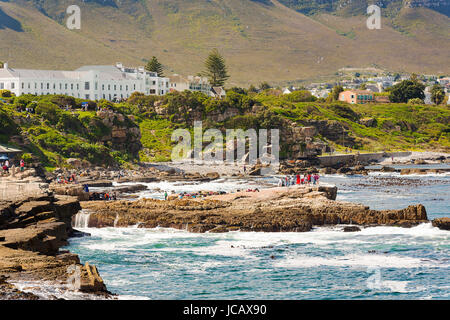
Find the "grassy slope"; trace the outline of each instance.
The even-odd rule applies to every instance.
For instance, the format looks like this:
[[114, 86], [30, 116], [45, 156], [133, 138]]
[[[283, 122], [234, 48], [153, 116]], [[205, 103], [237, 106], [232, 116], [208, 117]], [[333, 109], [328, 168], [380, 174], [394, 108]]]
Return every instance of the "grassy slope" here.
[[[333, 74], [338, 68], [349, 66], [358, 67], [376, 65], [396, 71], [433, 72], [449, 73], [449, 18], [428, 9], [404, 10], [394, 23], [385, 17], [381, 30], [367, 30], [364, 16], [343, 17], [328, 15], [315, 16], [315, 20], [289, 9], [274, 1], [272, 6], [249, 0], [190, 0], [169, 0], [125, 1], [125, 6], [118, 8], [65, 0], [58, 1], [48, 0], [49, 6], [44, 8], [51, 19], [30, 6], [7, 2], [0, 2], [0, 7], [5, 13], [21, 22], [24, 32], [19, 32], [6, 28], [0, 29], [0, 60], [9, 60], [11, 66], [37, 68], [75, 68], [85, 64], [112, 64], [118, 61], [133, 65], [143, 65], [145, 59], [155, 55], [168, 67], [167, 73], [195, 74], [202, 69], [203, 59], [212, 48], [218, 47], [226, 58], [232, 75], [228, 85], [246, 85], [267, 79], [273, 83]], [[64, 27], [64, 11], [69, 4], [79, 4], [82, 10], [82, 30], [70, 31]]]

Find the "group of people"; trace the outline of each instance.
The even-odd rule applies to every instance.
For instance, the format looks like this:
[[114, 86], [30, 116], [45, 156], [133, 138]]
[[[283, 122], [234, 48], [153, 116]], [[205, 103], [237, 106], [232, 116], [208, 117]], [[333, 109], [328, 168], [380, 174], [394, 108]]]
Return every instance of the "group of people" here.
[[[198, 192], [182, 192], [177, 194], [178, 199], [189, 198], [189, 199], [202, 198], [209, 196], [218, 195], [222, 195], [227, 193], [224, 191], [215, 191], [217, 192], [211, 191], [200, 191]], [[166, 190], [164, 193], [164, 199], [167, 200], [169, 195], [168, 194]], [[172, 194], [174, 193], [173, 191]]]
[[104, 201], [113, 200], [117, 200], [117, 194], [116, 192], [112, 192], [111, 194], [108, 192], [94, 192], [90, 193], [89, 190], [89, 186], [88, 184], [84, 184], [83, 187], [84, 192], [89, 194], [89, 200], [92, 201], [99, 201], [106, 200]]
[[117, 196], [116, 192], [110, 194], [107, 192], [93, 192], [93, 193], [89, 195], [89, 200], [96, 201], [102, 201], [102, 200], [106, 201], [113, 200], [117, 200]]
[[[9, 160], [5, 160], [1, 165], [3, 175], [4, 174], [9, 174], [9, 172], [10, 168], [15, 169], [15, 165], [14, 164], [10, 165], [10, 161]], [[19, 162], [20, 171], [23, 172], [25, 169], [25, 162], [22, 158]]]
[[280, 178], [278, 182], [278, 187], [287, 187], [295, 185], [311, 184], [315, 185], [319, 183], [319, 175], [317, 174], [308, 174], [302, 175], [298, 174], [295, 176], [285, 176], [284, 178]]
[[56, 182], [59, 184], [63, 184], [76, 183], [76, 175], [74, 174], [72, 174], [66, 177], [60, 174], [60, 175], [57, 176]]

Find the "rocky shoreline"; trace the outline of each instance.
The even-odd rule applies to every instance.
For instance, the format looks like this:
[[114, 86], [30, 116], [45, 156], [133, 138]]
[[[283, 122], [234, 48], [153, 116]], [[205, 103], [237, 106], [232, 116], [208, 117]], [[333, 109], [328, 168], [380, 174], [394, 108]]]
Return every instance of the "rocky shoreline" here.
[[335, 200], [337, 190], [336, 186], [294, 186], [289, 188], [276, 188], [264, 189], [259, 192], [240, 192], [197, 199], [170, 200], [166, 201], [150, 199], [131, 201], [126, 200], [105, 202], [93, 201], [81, 202], [81, 206], [90, 213], [88, 226], [97, 228], [108, 227], [125, 227], [135, 225], [144, 228], [166, 227], [186, 230], [190, 232], [220, 232], [237, 231], [284, 232], [303, 232], [310, 231], [314, 226], [335, 225], [339, 224], [348, 225], [385, 225], [407, 227], [411, 227], [428, 221], [426, 211], [423, 205], [410, 206], [400, 210], [372, 210], [363, 205]]
[[13, 283], [27, 281], [41, 283], [46, 282], [70, 291], [67, 287], [71, 274], [69, 268], [73, 268], [73, 272], [79, 270], [80, 275], [79, 292], [91, 294], [103, 298], [113, 297], [108, 291], [96, 267], [88, 264], [82, 265], [78, 256], [60, 248], [67, 244], [68, 237], [76, 235], [72, 227], [72, 218], [81, 208], [78, 200], [74, 197], [57, 195], [47, 192], [38, 195], [26, 197], [18, 201], [0, 201], [0, 299], [39, 299], [40, 297], [32, 293], [18, 289]]
[[[398, 210], [372, 210], [365, 205], [348, 202], [336, 201], [337, 187], [329, 185], [298, 185], [287, 188], [268, 188], [253, 192], [243, 191], [192, 199], [170, 199], [166, 201], [151, 199], [129, 200], [135, 193], [147, 189], [145, 183], [162, 181], [199, 182], [212, 181], [224, 176], [214, 165], [206, 171], [181, 171], [175, 165], [162, 168], [149, 166], [131, 170], [112, 171], [102, 168], [79, 170], [76, 183], [62, 184], [55, 181], [58, 175], [67, 176], [71, 170], [57, 170], [39, 178], [33, 168], [14, 177], [16, 181], [6, 179], [0, 200], [0, 299], [42, 299], [17, 283], [47, 283], [68, 290], [67, 285], [71, 275], [68, 268], [80, 268], [80, 283], [79, 292], [103, 299], [115, 298], [107, 289], [96, 267], [87, 263], [83, 265], [77, 255], [60, 248], [66, 244], [69, 237], [82, 235], [72, 228], [76, 216], [89, 212], [88, 226], [96, 228], [137, 226], [143, 228], [163, 227], [180, 229], [198, 233], [210, 232], [219, 233], [234, 231], [273, 232], [307, 232], [318, 226], [344, 225], [343, 232], [358, 232], [361, 226], [376, 226], [380, 225], [410, 227], [429, 221], [424, 206], [419, 204]], [[408, 168], [400, 169], [384, 166], [378, 169], [368, 169], [361, 164], [347, 164], [336, 167], [316, 168], [304, 161], [284, 162], [281, 168], [283, 174], [299, 174], [319, 172], [325, 174], [366, 175], [370, 172], [394, 172], [404, 175], [442, 174], [450, 171], [449, 169]], [[83, 189], [83, 184], [116, 192], [122, 196], [116, 201], [89, 201], [89, 195]], [[225, 176], [239, 178], [257, 177], [262, 165], [247, 167], [247, 174], [237, 171]], [[450, 230], [450, 218], [440, 218], [432, 221], [432, 225], [443, 230]], [[404, 185], [402, 181], [395, 182], [400, 185]]]

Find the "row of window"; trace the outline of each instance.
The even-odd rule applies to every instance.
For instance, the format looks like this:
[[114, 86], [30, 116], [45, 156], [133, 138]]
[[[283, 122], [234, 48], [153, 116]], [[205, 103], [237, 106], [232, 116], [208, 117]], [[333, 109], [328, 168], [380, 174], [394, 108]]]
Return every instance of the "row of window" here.
[[358, 100], [372, 100], [373, 98], [373, 96], [369, 95], [358, 95]]
[[[49, 90], [51, 89], [56, 90], [59, 86], [59, 90], [74, 90], [74, 89], [79, 90], [81, 85], [77, 84], [71, 83], [70, 84], [66, 83], [65, 84], [61, 83], [58, 85], [56, 83], [50, 84], [52, 83], [42, 83], [44, 82], [38, 83], [36, 82], [32, 83], [28, 83], [22, 82], [21, 87], [23, 90], [28, 89], [38, 89], [40, 86], [40, 90]], [[106, 87], [108, 91], [114, 90], [116, 92], [118, 87], [120, 92], [124, 90], [129, 91], [131, 87], [133, 91], [137, 90], [136, 89], [136, 84], [133, 84], [133, 86], [125, 85], [115, 85], [107, 84], [109, 85], [102, 84], [102, 90], [104, 91]], [[90, 90], [90, 82], [84, 82], [84, 90]], [[0, 89], [6, 89], [6, 85], [4, 82], [0, 82]], [[16, 88], [14, 81], [11, 84], [11, 90]], [[95, 82], [95, 90], [98, 90], [98, 84], [99, 83]], [[170, 86], [166, 82], [166, 87]]]

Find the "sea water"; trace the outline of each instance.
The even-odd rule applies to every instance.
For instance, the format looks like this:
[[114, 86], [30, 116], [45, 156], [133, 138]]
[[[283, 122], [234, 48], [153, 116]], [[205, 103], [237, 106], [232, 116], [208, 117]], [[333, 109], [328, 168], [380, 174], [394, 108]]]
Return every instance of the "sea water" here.
[[[433, 228], [430, 222], [411, 228], [387, 227], [383, 226], [362, 228], [362, 232], [344, 233], [343, 226], [321, 227], [305, 233], [232, 232], [220, 234], [195, 234], [180, 230], [160, 228], [148, 229], [133, 227], [128, 228], [80, 229], [90, 233], [91, 237], [70, 239], [67, 249], [78, 254], [83, 262], [88, 262], [96, 265], [109, 290], [125, 298], [174, 299], [450, 299], [450, 232]], [[375, 209], [396, 209], [419, 203], [425, 204], [430, 221], [437, 217], [450, 216], [450, 174], [439, 174], [420, 176], [401, 176], [397, 173], [372, 173], [368, 176], [351, 176], [329, 175], [321, 178], [321, 183], [332, 183], [338, 186], [338, 200], [364, 203]], [[204, 183], [184, 183], [164, 182], [151, 184], [140, 196], [161, 198], [163, 191], [232, 190], [258, 187], [262, 188], [277, 182], [276, 178], [242, 180], [233, 179]]]

